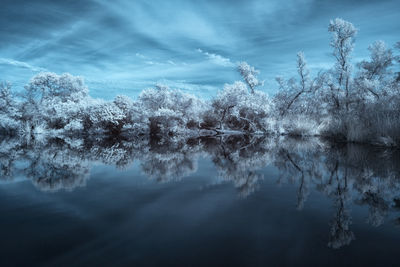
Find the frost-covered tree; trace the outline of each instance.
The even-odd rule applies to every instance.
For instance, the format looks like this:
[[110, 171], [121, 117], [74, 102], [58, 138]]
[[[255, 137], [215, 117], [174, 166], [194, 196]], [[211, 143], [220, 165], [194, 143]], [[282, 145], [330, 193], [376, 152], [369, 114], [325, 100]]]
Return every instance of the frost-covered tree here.
[[31, 132], [39, 128], [61, 129], [77, 116], [87, 104], [88, 100], [88, 89], [84, 83], [82, 78], [66, 74], [58, 75], [54, 73], [44, 72], [33, 77], [25, 87], [25, 91], [22, 96], [24, 100], [21, 106], [21, 119], [26, 125], [26, 131]]
[[336, 60], [335, 67], [335, 72], [338, 84], [338, 88], [344, 90], [345, 94], [345, 106], [347, 111], [349, 109], [351, 89], [351, 73], [352, 69], [351, 58], [351, 53], [354, 47], [354, 40], [357, 30], [352, 23], [339, 18], [330, 21], [328, 29], [332, 34], [332, 38], [330, 44], [333, 49], [333, 54]]
[[198, 119], [198, 116], [202, 109], [204, 105], [203, 101], [202, 101], [193, 95], [188, 94], [176, 89], [172, 89], [167, 86], [163, 85], [156, 85], [156, 88], [152, 88], [144, 90], [140, 95], [138, 100], [145, 110], [150, 113], [155, 112], [160, 109], [169, 109], [175, 112], [180, 116], [185, 119]]
[[[397, 74], [396, 81], [398, 84], [399, 87], [400, 85], [399, 85], [400, 83], [400, 71], [398, 71]], [[394, 58], [397, 63], [400, 64], [400, 55], [396, 56]], [[400, 51], [400, 41], [396, 43], [395, 48]]]
[[233, 113], [233, 109], [241, 102], [242, 102], [248, 93], [247, 86], [241, 82], [237, 82], [232, 85], [225, 85], [223, 91], [219, 92], [216, 98], [212, 102], [213, 113], [218, 121], [220, 130], [223, 130], [229, 116]]
[[63, 102], [69, 101], [78, 102], [83, 98], [87, 97], [88, 93], [88, 89], [84, 83], [83, 78], [66, 73], [59, 75], [49, 72], [43, 72], [33, 77], [25, 88], [27, 94], [35, 99], [41, 103], [47, 99], [51, 99], [56, 98]]
[[9, 113], [9, 109], [15, 105], [14, 100], [12, 96], [11, 89], [11, 85], [10, 83], [2, 82], [0, 84], [0, 112], [3, 113]]
[[126, 130], [131, 132], [133, 131], [137, 134], [145, 134], [148, 130], [148, 118], [145, 116], [147, 115], [145, 111], [141, 109], [140, 102], [134, 101], [130, 98], [126, 96], [119, 95], [114, 99], [113, 104], [121, 110], [123, 114], [123, 118], [120, 122], [122, 125], [122, 130]]
[[150, 127], [150, 131], [152, 134], [175, 135], [174, 133], [183, 132], [189, 122], [195, 122], [200, 123], [200, 115], [203, 111], [205, 106], [204, 102], [192, 95], [184, 93], [178, 90], [170, 89], [169, 87], [161, 85], [157, 85], [156, 88], [145, 89], [139, 96], [138, 103], [141, 108], [146, 114], [149, 120]]
[[258, 80], [257, 76], [259, 73], [259, 71], [255, 69], [255, 68], [251, 66], [246, 62], [240, 62], [238, 65], [238, 70], [241, 75], [249, 87], [251, 91], [251, 93], [254, 93], [255, 88], [263, 84], [263, 82]]
[[375, 78], [380, 80], [385, 78], [385, 75], [389, 73], [388, 68], [394, 64], [392, 62], [394, 58], [393, 55], [392, 50], [387, 48], [385, 43], [382, 41], [377, 41], [370, 45], [368, 49], [370, 52], [370, 61], [363, 60], [359, 64], [361, 71], [360, 76], [370, 80]]
[[124, 112], [113, 102], [105, 102], [95, 105], [91, 106], [88, 110], [89, 115], [89, 119], [93, 129], [100, 132], [105, 131], [111, 134], [116, 135], [120, 134], [123, 127], [123, 123], [126, 118]]
[[270, 114], [271, 102], [266, 94], [257, 90], [250, 94], [246, 85], [242, 82], [236, 82], [230, 85], [225, 85], [223, 90], [219, 92], [216, 98], [211, 101], [212, 112], [216, 121], [218, 121], [218, 129], [222, 131], [226, 130], [225, 128], [233, 130], [237, 130], [247, 132], [255, 132], [259, 131], [268, 132], [268, 126], [266, 120]]
[[371, 94], [375, 97], [378, 98], [383, 95], [388, 95], [387, 88], [392, 79], [390, 75], [390, 68], [393, 64], [394, 57], [391, 49], [388, 49], [383, 41], [377, 41], [369, 46], [370, 56], [370, 61], [365, 60], [361, 61], [358, 65], [360, 70], [358, 74], [357, 80], [357, 88], [359, 89], [360, 93], [363, 98], [367, 97], [367, 94]]
[[13, 135], [17, 134], [21, 130], [21, 126], [19, 121], [20, 115], [19, 111], [19, 107], [11, 91], [11, 84], [6, 82], [1, 82], [0, 85], [0, 134], [6, 134]]
[[[299, 108], [306, 102], [301, 99], [308, 96], [305, 95], [311, 93], [315, 90], [311, 81], [310, 82], [309, 72], [306, 61], [305, 56], [303, 52], [299, 52], [297, 55], [297, 70], [299, 77], [298, 84], [294, 78], [286, 81], [281, 77], [277, 77], [276, 79], [280, 87], [280, 92], [276, 96], [275, 100], [278, 109], [281, 115], [284, 115], [288, 113], [292, 110], [295, 112], [299, 112]], [[297, 107], [292, 108], [295, 103], [298, 103]]]
[[271, 131], [270, 126], [268, 121], [272, 116], [272, 103], [268, 95], [260, 91], [256, 90], [253, 94], [249, 95], [247, 99], [239, 106], [239, 115], [238, 120], [241, 121], [242, 129], [252, 132], [262, 132], [267, 133]]

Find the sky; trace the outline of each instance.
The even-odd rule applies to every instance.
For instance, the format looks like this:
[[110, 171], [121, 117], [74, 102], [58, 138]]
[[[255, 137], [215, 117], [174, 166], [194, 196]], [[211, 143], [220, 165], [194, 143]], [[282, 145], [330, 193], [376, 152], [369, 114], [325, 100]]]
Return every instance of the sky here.
[[32, 76], [42, 71], [49, 71], [61, 74], [65, 72], [84, 77], [92, 96], [110, 99], [121, 93], [135, 98], [143, 89], [162, 83], [202, 97], [214, 97], [225, 83], [231, 83], [240, 78], [235, 69], [237, 62], [246, 61], [260, 71], [260, 77], [266, 84], [260, 89], [272, 95], [277, 89], [274, 77], [295, 75], [296, 52], [301, 51], [305, 53], [310, 69], [314, 73], [333, 64], [329, 42], [330, 36], [327, 30], [329, 20], [338, 17], [350, 21], [359, 29], [353, 59], [354, 63], [368, 56], [368, 45], [377, 40], [384, 40], [390, 47], [400, 40], [400, 0], [353, 1], [349, 0], [332, 1], [312, 0], [171, 0], [115, 0], [111, 1], [101, 0], [2, 0], [0, 11], [0, 80], [10, 81], [17, 90], [23, 87]]

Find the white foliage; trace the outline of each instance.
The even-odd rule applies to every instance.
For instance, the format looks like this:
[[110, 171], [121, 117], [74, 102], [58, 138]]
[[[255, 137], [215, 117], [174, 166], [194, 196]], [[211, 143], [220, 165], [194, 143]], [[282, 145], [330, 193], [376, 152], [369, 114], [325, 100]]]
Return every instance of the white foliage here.
[[238, 70], [247, 84], [250, 88], [252, 92], [254, 92], [254, 88], [263, 84], [262, 82], [258, 80], [257, 76], [259, 73], [259, 71], [255, 69], [255, 68], [251, 66], [246, 62], [240, 62], [238, 65]]
[[84, 83], [83, 78], [74, 76], [70, 74], [66, 73], [59, 75], [49, 72], [42, 72], [32, 78], [27, 86], [25, 87], [28, 92], [39, 98], [40, 101], [47, 99], [58, 98], [62, 101], [69, 101], [79, 102], [82, 98], [86, 97], [88, 93], [88, 89]]
[[217, 96], [212, 103], [213, 111], [221, 129], [226, 126], [229, 128], [236, 130], [244, 130], [252, 132], [260, 130], [265, 132], [266, 124], [266, 119], [270, 113], [272, 104], [267, 95], [260, 91], [254, 91], [254, 93], [249, 93], [246, 85], [242, 82], [236, 82], [230, 85], [229, 84], [225, 85], [223, 90], [219, 92]]

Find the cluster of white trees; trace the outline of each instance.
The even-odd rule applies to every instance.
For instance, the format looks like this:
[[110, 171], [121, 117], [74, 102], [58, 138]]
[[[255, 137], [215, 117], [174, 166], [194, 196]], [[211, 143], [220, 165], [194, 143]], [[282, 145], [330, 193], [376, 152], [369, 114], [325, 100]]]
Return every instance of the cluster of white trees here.
[[0, 132], [4, 134], [14, 134], [34, 137], [38, 134], [68, 135], [73, 134], [84, 135], [96, 133], [103, 134], [118, 135], [125, 131], [133, 131], [135, 135], [146, 134], [153, 127], [157, 127], [164, 131], [177, 131], [177, 128], [185, 128], [185, 123], [199, 115], [197, 111], [202, 107], [201, 101], [192, 96], [158, 85], [156, 89], [150, 89], [143, 91], [138, 100], [134, 101], [127, 96], [118, 96], [112, 101], [106, 101], [91, 98], [88, 94], [88, 90], [84, 83], [82, 78], [73, 76], [69, 74], [58, 75], [53, 73], [40, 73], [32, 78], [26, 87], [23, 93], [13, 96], [10, 90], [11, 86], [5, 83], [1, 84], [0, 97], [0, 113], [1, 119]]
[[[257, 88], [264, 83], [257, 78], [259, 71], [244, 62], [239, 63], [237, 69], [245, 82], [238, 81], [227, 85], [210, 101], [204, 101], [192, 95], [160, 85], [144, 90], [137, 99], [133, 100], [126, 96], [118, 96], [112, 101], [105, 101], [91, 98], [82, 78], [67, 74], [41, 73], [33, 77], [25, 87], [24, 92], [13, 96], [10, 83], [0, 83], [0, 135], [22, 135], [29, 139], [36, 138], [41, 134], [70, 136], [75, 135], [100, 135], [134, 137], [142, 135], [150, 135], [165, 138], [174, 138], [184, 136], [237, 133], [254, 134], [319, 135], [342, 141], [371, 143], [389, 146], [400, 145], [400, 73], [395, 71], [400, 58], [380, 40], [369, 46], [370, 60], [364, 60], [353, 66], [351, 59], [357, 29], [349, 22], [339, 19], [330, 21], [328, 29], [332, 34], [331, 45], [335, 63], [332, 69], [321, 71], [313, 78], [308, 68], [304, 53], [297, 53], [298, 78], [277, 78], [280, 90], [271, 98]], [[400, 49], [400, 41], [396, 47]]]
[[128, 137], [146, 135], [165, 137], [173, 137], [200, 134], [213, 134], [222, 132], [233, 131], [245, 133], [264, 132], [268, 130], [267, 118], [271, 116], [271, 102], [267, 95], [255, 89], [260, 83], [255, 76], [258, 71], [243, 62], [239, 68], [246, 82], [236, 82], [231, 85], [226, 85], [222, 91], [210, 102], [206, 102], [192, 95], [161, 85], [143, 91], [135, 101], [127, 96], [116, 96], [113, 101], [107, 101], [91, 98], [88, 94], [88, 90], [81, 77], [76, 77], [69, 74], [41, 73], [33, 77], [25, 87], [23, 92], [17, 95], [12, 94], [10, 84], [4, 83], [0, 85], [0, 114], [1, 118], [0, 133], [4, 135], [22, 135], [28, 138], [38, 138], [37, 136], [43, 134], [56, 136], [87, 135], [95, 134], [100, 135], [123, 136]]
[[[285, 79], [281, 78], [277, 79], [281, 89], [274, 98], [275, 107], [282, 127], [287, 133], [300, 134], [309, 134], [325, 136], [343, 141], [369, 143], [391, 146], [400, 144], [400, 72], [396, 72], [400, 58], [395, 56], [392, 49], [388, 48], [383, 41], [377, 41], [369, 46], [370, 60], [364, 60], [353, 66], [351, 59], [357, 29], [349, 22], [339, 19], [335, 19], [330, 22], [328, 29], [332, 34], [331, 42], [332, 52], [335, 62], [333, 68], [325, 71], [320, 71], [315, 77], [311, 77], [306, 62], [304, 54], [300, 52], [297, 60], [298, 78]], [[400, 42], [394, 47], [400, 48]]]

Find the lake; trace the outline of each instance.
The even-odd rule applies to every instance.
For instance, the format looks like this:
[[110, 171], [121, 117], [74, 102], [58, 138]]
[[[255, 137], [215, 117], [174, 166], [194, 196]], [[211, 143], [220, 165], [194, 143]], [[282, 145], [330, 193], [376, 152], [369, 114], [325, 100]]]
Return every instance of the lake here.
[[134, 140], [83, 138], [27, 140], [3, 139], [0, 148], [0, 206], [1, 266], [235, 266], [283, 266], [287, 265], [324, 266], [392, 266], [397, 265], [400, 239], [400, 150], [352, 144], [339, 144], [315, 138], [303, 139], [277, 137], [221, 136], [186, 139], [159, 140], [154, 138], [138, 138]]

